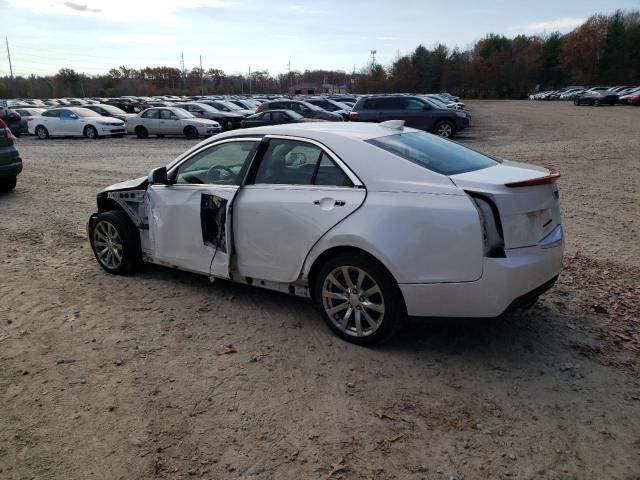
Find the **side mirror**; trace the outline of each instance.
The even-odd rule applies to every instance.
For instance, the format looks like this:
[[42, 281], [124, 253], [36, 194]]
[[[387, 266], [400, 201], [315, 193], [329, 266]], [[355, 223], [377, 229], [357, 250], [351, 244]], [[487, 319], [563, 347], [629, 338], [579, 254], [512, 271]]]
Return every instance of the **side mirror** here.
[[167, 171], [166, 167], [160, 167], [152, 170], [151, 171], [148, 176], [148, 180], [149, 184], [153, 184], [168, 185], [171, 183], [168, 178]]

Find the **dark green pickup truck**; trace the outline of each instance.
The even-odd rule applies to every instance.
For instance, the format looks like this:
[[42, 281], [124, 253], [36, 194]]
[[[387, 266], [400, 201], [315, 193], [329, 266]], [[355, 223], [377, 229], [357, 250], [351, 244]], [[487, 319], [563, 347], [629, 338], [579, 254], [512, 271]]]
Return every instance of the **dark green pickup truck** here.
[[23, 167], [21, 158], [14, 144], [14, 138], [6, 124], [0, 118], [0, 192], [10, 192], [15, 188], [17, 181], [17, 175], [21, 172]]

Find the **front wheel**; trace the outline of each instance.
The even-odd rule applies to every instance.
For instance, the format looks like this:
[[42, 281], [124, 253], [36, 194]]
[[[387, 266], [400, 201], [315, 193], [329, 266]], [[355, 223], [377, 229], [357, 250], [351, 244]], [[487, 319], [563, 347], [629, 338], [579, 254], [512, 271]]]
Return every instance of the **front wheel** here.
[[13, 191], [15, 189], [17, 182], [17, 177], [15, 176], [10, 176], [12, 177], [8, 177], [0, 178], [0, 192], [4, 193]]
[[324, 320], [333, 332], [346, 341], [363, 345], [388, 340], [401, 326], [406, 316], [404, 304], [400, 290], [395, 280], [381, 264], [364, 254], [353, 253], [351, 254], [339, 254], [328, 261], [321, 269], [315, 282], [314, 297], [320, 307]]
[[89, 138], [90, 139], [98, 139], [99, 137], [98, 132], [96, 128], [90, 125], [85, 128], [84, 133], [85, 137]]
[[573, 101], [573, 102], [575, 106], [579, 106], [579, 101], [576, 97]]
[[91, 246], [95, 256], [102, 268], [109, 273], [123, 275], [133, 272], [141, 262], [141, 252], [139, 232], [126, 213], [122, 211], [117, 210], [100, 213], [92, 225], [89, 234]]
[[183, 132], [184, 136], [188, 139], [197, 139], [199, 135], [197, 130], [196, 128], [191, 126], [186, 126]]
[[596, 100], [593, 101], [593, 106], [595, 107], [599, 107], [600, 105], [600, 101], [596, 99]]
[[435, 134], [444, 138], [450, 138], [454, 136], [455, 130], [455, 126], [451, 121], [444, 120], [437, 123], [434, 128], [434, 132]]

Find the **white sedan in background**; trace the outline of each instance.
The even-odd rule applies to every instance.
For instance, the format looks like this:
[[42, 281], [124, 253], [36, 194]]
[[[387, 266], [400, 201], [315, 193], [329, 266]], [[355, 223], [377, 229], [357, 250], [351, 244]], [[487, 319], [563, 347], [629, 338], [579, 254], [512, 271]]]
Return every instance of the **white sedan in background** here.
[[125, 122], [116, 118], [102, 116], [91, 110], [79, 107], [68, 107], [64, 108], [55, 108], [43, 111], [40, 115], [31, 116], [27, 118], [29, 134], [37, 135], [41, 140], [54, 136], [80, 136], [95, 139], [107, 136], [120, 136], [126, 133]]
[[97, 194], [97, 211], [88, 222], [89, 238], [97, 261], [108, 273], [126, 274], [144, 261], [314, 299], [329, 327], [341, 338], [361, 344], [387, 339], [407, 317], [493, 317], [515, 308], [531, 306], [557, 279], [561, 269], [564, 243], [559, 207], [556, 171], [492, 158], [426, 132], [404, 127], [400, 120], [378, 124], [330, 122], [260, 127], [227, 132], [200, 143], [166, 166], [158, 168], [145, 177], [114, 185]]
[[167, 135], [183, 135], [187, 138], [194, 139], [200, 136], [210, 136], [221, 132], [222, 128], [218, 122], [211, 120], [197, 117], [184, 109], [176, 107], [154, 107], [145, 110], [133, 117], [127, 118], [127, 131], [130, 133], [135, 133], [138, 138], [146, 138], [151, 134], [161, 137]]

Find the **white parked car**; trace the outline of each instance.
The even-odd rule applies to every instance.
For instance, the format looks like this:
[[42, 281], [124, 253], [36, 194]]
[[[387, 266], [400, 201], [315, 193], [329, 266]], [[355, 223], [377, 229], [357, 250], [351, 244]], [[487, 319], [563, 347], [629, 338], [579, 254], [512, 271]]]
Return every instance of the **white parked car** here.
[[43, 111], [40, 115], [35, 115], [27, 118], [29, 134], [37, 135], [41, 140], [54, 136], [82, 136], [93, 139], [109, 136], [120, 136], [126, 133], [125, 125], [123, 121], [116, 118], [102, 116], [95, 112], [81, 107], [66, 107], [62, 108], [55, 108]]
[[129, 133], [135, 133], [138, 138], [147, 138], [151, 133], [160, 137], [167, 135], [183, 135], [187, 138], [194, 139], [200, 136], [210, 136], [221, 132], [222, 129], [219, 123], [215, 121], [197, 117], [182, 108], [172, 107], [153, 107], [145, 110], [133, 117], [126, 119], [127, 129]]
[[98, 262], [106, 272], [124, 275], [143, 261], [311, 298], [318, 303], [329, 327], [342, 338], [361, 344], [387, 338], [407, 316], [492, 317], [514, 308], [533, 305], [539, 295], [552, 286], [560, 273], [564, 246], [555, 170], [495, 159], [428, 133], [405, 127], [400, 120], [380, 124], [331, 122], [270, 126], [228, 132], [198, 144], [165, 167], [156, 168], [148, 176], [114, 185], [97, 194], [98, 210], [88, 222], [89, 239]]

